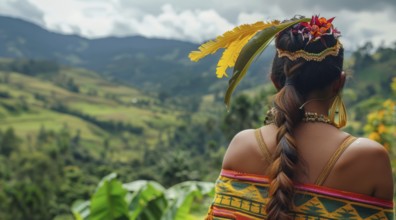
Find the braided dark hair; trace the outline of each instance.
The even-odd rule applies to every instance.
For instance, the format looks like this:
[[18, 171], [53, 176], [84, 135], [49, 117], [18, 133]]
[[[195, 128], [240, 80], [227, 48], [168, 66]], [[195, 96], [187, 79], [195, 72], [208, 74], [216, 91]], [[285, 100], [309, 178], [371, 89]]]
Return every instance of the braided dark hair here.
[[[266, 208], [268, 219], [283, 220], [287, 220], [292, 218], [289, 213], [293, 206], [292, 201], [294, 194], [294, 190], [293, 181], [295, 180], [297, 168], [300, 166], [298, 152], [293, 133], [294, 128], [301, 122], [304, 112], [298, 108], [306, 101], [307, 96], [312, 91], [321, 89], [327, 87], [335, 80], [340, 78], [343, 65], [343, 49], [341, 48], [337, 56], [328, 56], [323, 60], [319, 62], [313, 61], [307, 61], [302, 58], [292, 61], [286, 57], [279, 58], [276, 53], [273, 63], [271, 77], [278, 86], [278, 92], [274, 99], [274, 106], [276, 110], [274, 113], [274, 123], [278, 128], [276, 138], [277, 145], [273, 158], [273, 163], [270, 168], [270, 200]], [[333, 35], [328, 35], [324, 36], [319, 40], [308, 44], [308, 40], [302, 38], [301, 34], [294, 34], [290, 28], [280, 33], [276, 40], [276, 48], [287, 51], [294, 52], [302, 49], [311, 53], [319, 53], [327, 48], [336, 45], [337, 41]]]

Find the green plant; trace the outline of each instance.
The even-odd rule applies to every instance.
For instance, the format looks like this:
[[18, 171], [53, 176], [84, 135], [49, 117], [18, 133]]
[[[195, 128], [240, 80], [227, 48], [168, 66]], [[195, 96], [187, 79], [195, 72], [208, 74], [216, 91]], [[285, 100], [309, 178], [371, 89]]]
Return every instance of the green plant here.
[[202, 199], [203, 196], [214, 196], [214, 184], [206, 182], [190, 181], [183, 182], [166, 189], [160, 184], [154, 181], [138, 180], [130, 183], [122, 184], [117, 178], [117, 174], [113, 173], [102, 179], [90, 201], [77, 200], [72, 206], [72, 212], [77, 220], [120, 220], [124, 219], [133, 220], [137, 219], [142, 220], [183, 220], [190, 219], [189, 213], [195, 199]]

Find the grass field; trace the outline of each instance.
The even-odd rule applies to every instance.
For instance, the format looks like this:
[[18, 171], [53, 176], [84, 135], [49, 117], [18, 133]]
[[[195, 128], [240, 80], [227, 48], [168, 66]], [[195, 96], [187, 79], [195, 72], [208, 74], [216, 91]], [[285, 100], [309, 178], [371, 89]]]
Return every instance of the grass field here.
[[[0, 90], [6, 97], [0, 98], [0, 130], [4, 130], [10, 127], [14, 128], [18, 136], [25, 137], [34, 137], [41, 128], [58, 131], [65, 127], [73, 131], [79, 131], [83, 140], [101, 144], [104, 139], [113, 136], [109, 132], [99, 127], [93, 123], [75, 115], [55, 111], [50, 107], [59, 103], [73, 111], [93, 117], [100, 121], [108, 121], [128, 123], [136, 127], [140, 127], [144, 130], [139, 139], [146, 137], [146, 144], [151, 145], [155, 144], [152, 140], [160, 135], [158, 130], [177, 124], [179, 112], [165, 109], [159, 105], [157, 98], [142, 94], [134, 88], [128, 86], [110, 82], [100, 77], [97, 73], [81, 69], [66, 68], [61, 70], [58, 76], [30, 76], [18, 73], [0, 72]], [[68, 79], [72, 78], [75, 83], [79, 88], [79, 92], [72, 92], [57, 82], [59, 76]], [[120, 134], [132, 144], [138, 140], [131, 134]], [[119, 145], [119, 140], [113, 138], [112, 142], [114, 146]], [[118, 159], [123, 160], [129, 156], [127, 152]]]

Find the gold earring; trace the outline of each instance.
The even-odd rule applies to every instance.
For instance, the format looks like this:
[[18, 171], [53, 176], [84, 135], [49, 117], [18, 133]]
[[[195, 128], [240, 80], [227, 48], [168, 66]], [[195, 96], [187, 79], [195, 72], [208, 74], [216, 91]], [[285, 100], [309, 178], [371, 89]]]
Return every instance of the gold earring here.
[[[341, 93], [339, 93], [335, 98], [329, 110], [329, 118], [334, 124], [337, 128], [341, 128], [345, 126], [347, 122], [347, 116], [346, 109], [341, 97]], [[335, 123], [337, 111], [338, 113], [338, 123]]]

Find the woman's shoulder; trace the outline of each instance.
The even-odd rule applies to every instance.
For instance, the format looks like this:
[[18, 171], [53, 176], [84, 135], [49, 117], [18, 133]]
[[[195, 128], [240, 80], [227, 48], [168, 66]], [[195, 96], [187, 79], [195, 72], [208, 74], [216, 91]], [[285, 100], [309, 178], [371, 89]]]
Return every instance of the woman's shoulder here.
[[355, 141], [349, 146], [346, 153], [349, 154], [355, 158], [377, 160], [383, 161], [385, 159], [389, 160], [389, 157], [387, 149], [384, 146], [377, 142], [367, 138], [361, 137], [357, 137]]
[[364, 167], [368, 167], [375, 172], [375, 169], [383, 170], [383, 168], [387, 167], [390, 163], [389, 153], [386, 148], [377, 142], [367, 138], [361, 137], [357, 137], [356, 140], [351, 143], [346, 149], [342, 156], [341, 164], [344, 168], [347, 167], [351, 167], [357, 169], [361, 169]]
[[223, 168], [226, 169], [230, 169], [235, 167], [235, 164], [240, 164], [240, 162], [249, 157], [256, 152], [254, 152], [255, 138], [254, 129], [247, 129], [239, 132], [234, 136], [229, 144], [223, 159]]
[[271, 125], [266, 125], [259, 128], [253, 129], [246, 129], [239, 132], [234, 136], [230, 143], [228, 147], [228, 151], [241, 151], [245, 152], [249, 150], [253, 149], [257, 150], [258, 140], [257, 141], [256, 131], [258, 130], [265, 141], [270, 140], [272, 136], [276, 135], [276, 129], [275, 125], [269, 124]]
[[393, 186], [392, 171], [390, 159], [387, 149], [377, 142], [369, 139], [360, 137], [355, 140], [346, 150], [342, 156], [338, 169], [345, 171], [343, 173], [350, 177], [357, 177], [354, 179], [361, 179], [368, 183], [370, 182], [373, 187], [373, 196], [385, 199], [391, 199], [393, 194]]
[[[239, 132], [234, 136], [229, 145], [225, 154], [223, 161], [223, 169], [233, 170], [243, 172], [251, 172], [259, 174], [263, 173], [262, 165], [265, 166], [269, 161], [263, 161], [263, 156], [260, 150], [258, 141], [255, 133], [256, 129], [247, 129]], [[264, 126], [260, 128], [261, 135], [265, 136], [266, 130], [268, 126]], [[257, 168], [260, 167], [260, 169]]]
[[228, 148], [240, 148], [247, 145], [254, 143], [254, 135], [255, 129], [244, 129], [246, 130], [239, 131], [232, 139], [230, 143]]

